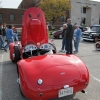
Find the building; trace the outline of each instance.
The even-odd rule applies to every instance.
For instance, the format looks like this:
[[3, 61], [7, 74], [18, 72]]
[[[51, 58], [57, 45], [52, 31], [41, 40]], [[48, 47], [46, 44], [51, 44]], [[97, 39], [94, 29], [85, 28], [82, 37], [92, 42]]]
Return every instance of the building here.
[[94, 24], [100, 24], [100, 3], [98, 2], [87, 0], [70, 0], [72, 8], [70, 12], [70, 16], [72, 20], [73, 23], [78, 23], [79, 25], [86, 24], [84, 25], [90, 26]]
[[10, 8], [12, 9], [4, 8], [0, 8], [0, 23], [6, 23], [8, 27], [8, 25], [14, 25], [16, 27], [21, 27], [22, 25], [22, 21], [23, 15], [26, 9], [30, 7], [37, 6], [39, 4], [40, 0], [23, 0], [20, 4], [17, 9], [14, 9]]
[[[80, 25], [84, 24], [88, 26], [90, 26], [94, 24], [100, 24], [100, 10], [99, 12], [100, 7], [100, 3], [98, 2], [87, 0], [70, 0], [70, 5], [71, 3], [72, 8], [68, 13], [67, 11], [67, 16], [65, 17], [66, 16], [61, 16], [54, 25], [55, 27], [59, 27], [63, 25], [62, 24], [66, 22], [66, 19], [70, 17], [71, 18], [73, 23], [76, 23]], [[3, 22], [7, 23], [7, 25], [15, 25], [17, 27], [21, 27], [22, 23], [22, 17], [24, 13], [25, 10], [30, 7], [37, 6], [38, 6], [41, 0], [22, 0], [22, 1], [18, 7], [17, 9], [10, 9], [4, 8], [0, 8], [0, 23], [4, 23]]]
[[22, 9], [26, 9], [30, 7], [37, 6], [38, 6], [41, 0], [22, 0], [22, 1], [18, 7], [18, 8]]
[[14, 25], [16, 27], [21, 27], [22, 23], [22, 20], [23, 14], [25, 10], [26, 9], [10, 9], [4, 8], [0, 8], [0, 23], [6, 23], [8, 27], [8, 25]]

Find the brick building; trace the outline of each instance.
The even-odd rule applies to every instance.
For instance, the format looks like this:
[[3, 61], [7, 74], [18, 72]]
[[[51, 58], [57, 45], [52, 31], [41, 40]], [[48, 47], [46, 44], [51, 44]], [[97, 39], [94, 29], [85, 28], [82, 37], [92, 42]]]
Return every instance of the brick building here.
[[16, 27], [21, 27], [22, 19], [23, 14], [25, 10], [26, 9], [10, 9], [4, 8], [0, 8], [0, 23], [6, 23], [8, 25], [14, 25]]
[[22, 19], [25, 9], [29, 8], [30, 7], [37, 6], [39, 4], [40, 0], [23, 0], [20, 4], [17, 9], [14, 9], [10, 8], [12, 9], [6, 8], [0, 8], [0, 23], [6, 23], [8, 27], [8, 25], [14, 25], [16, 27], [21, 27], [22, 23]]

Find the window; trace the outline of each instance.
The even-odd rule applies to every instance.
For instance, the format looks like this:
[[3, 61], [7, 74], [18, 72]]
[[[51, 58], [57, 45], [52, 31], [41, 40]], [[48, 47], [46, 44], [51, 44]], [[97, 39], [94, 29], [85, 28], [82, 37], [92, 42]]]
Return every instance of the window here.
[[14, 21], [15, 19], [15, 15], [14, 14], [10, 14], [10, 21]]
[[61, 16], [60, 18], [60, 22], [66, 22], [66, 16]]
[[86, 7], [83, 7], [83, 13], [86, 13]]
[[0, 20], [2, 20], [2, 14], [0, 14]]

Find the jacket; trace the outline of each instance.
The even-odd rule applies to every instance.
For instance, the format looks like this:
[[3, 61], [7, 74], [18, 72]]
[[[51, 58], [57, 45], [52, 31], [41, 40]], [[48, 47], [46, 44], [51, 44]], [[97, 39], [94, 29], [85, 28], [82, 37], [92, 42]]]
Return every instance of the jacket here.
[[13, 39], [14, 37], [13, 38], [14, 34], [12, 29], [7, 29], [6, 38], [9, 39]]
[[81, 29], [77, 28], [79, 29], [75, 29], [74, 32], [74, 40], [78, 42], [82, 39], [81, 38], [82, 33]]
[[66, 39], [72, 40], [73, 38], [74, 28], [72, 24], [67, 24], [68, 28], [67, 26], [66, 37]]

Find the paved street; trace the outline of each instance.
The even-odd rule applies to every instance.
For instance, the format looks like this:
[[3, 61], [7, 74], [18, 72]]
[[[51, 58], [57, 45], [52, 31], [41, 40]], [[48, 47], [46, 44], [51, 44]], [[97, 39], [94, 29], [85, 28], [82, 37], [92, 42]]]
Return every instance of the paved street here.
[[[90, 74], [90, 81], [89, 85], [86, 90], [87, 92], [87, 94], [84, 94], [80, 92], [75, 95], [73, 99], [70, 100], [100, 100], [100, 51], [96, 51], [94, 47], [94, 43], [92, 42], [88, 42], [82, 41], [80, 44], [79, 53], [77, 54], [76, 55], [82, 59], [88, 67]], [[16, 81], [17, 80], [16, 65], [10, 61], [9, 56], [9, 52], [6, 52], [2, 50], [0, 50], [0, 100], [26, 100], [26, 99], [22, 97], [19, 91], [19, 89], [18, 85]], [[56, 46], [58, 51], [61, 49], [61, 39], [56, 39], [54, 42]], [[67, 100], [64, 98], [62, 99], [55, 99], [58, 100]]]

